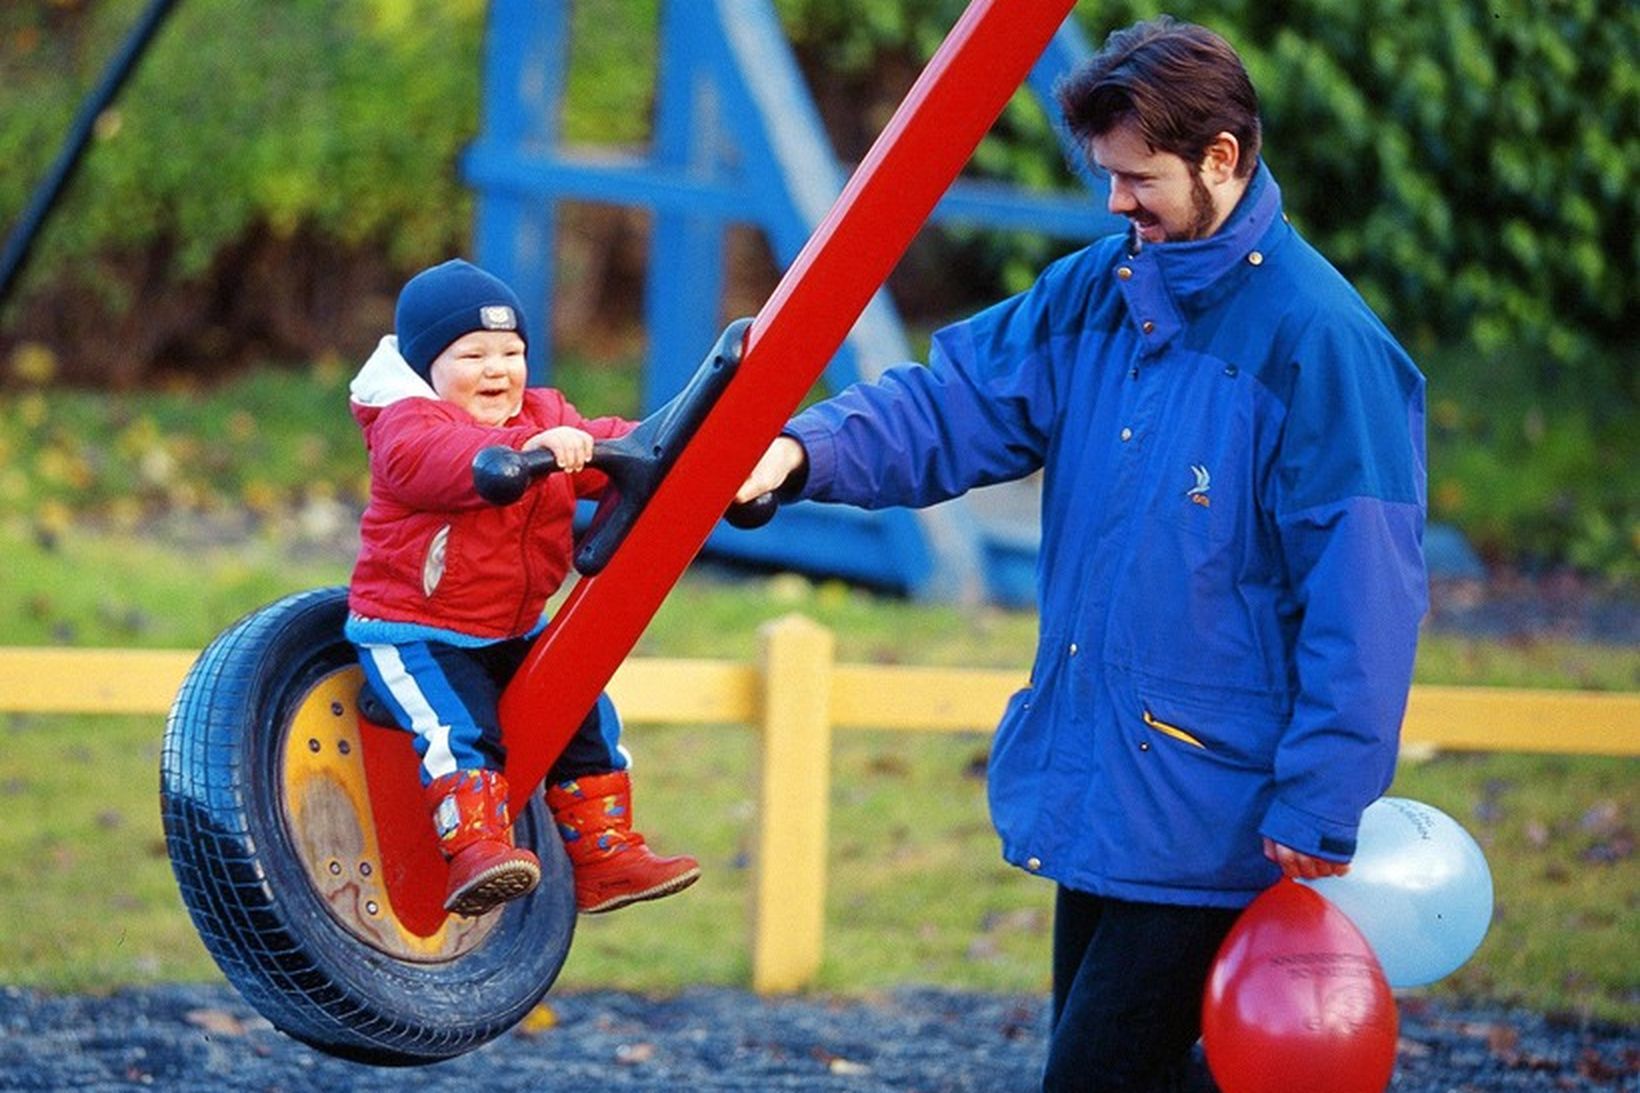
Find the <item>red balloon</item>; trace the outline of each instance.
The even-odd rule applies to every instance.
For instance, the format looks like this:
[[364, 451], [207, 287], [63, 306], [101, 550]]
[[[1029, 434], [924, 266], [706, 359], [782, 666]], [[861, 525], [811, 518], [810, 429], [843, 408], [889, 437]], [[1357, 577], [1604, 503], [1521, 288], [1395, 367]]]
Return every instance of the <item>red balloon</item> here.
[[1224, 1093], [1384, 1093], [1393, 1074], [1399, 1022], [1392, 992], [1372, 948], [1345, 914], [1311, 889], [1285, 879], [1258, 897], [1242, 914], [1220, 948], [1210, 974], [1203, 1005], [1203, 1041], [1210, 1069]]

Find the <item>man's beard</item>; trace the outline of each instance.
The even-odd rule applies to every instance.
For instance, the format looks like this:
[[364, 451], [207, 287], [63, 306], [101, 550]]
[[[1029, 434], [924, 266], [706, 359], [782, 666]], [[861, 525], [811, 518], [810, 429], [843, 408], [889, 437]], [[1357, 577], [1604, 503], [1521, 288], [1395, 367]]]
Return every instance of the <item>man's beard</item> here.
[[[1191, 175], [1191, 220], [1182, 230], [1169, 232], [1164, 237], [1164, 242], [1187, 242], [1206, 238], [1213, 227], [1217, 212], [1210, 193], [1198, 172]], [[1130, 252], [1137, 253], [1142, 246], [1142, 239], [1139, 233], [1141, 222], [1135, 217], [1131, 234]]]
[[1216, 210], [1210, 193], [1198, 172], [1191, 175], [1191, 185], [1192, 221], [1186, 230], [1175, 241], [1184, 241], [1197, 240], [1207, 237], [1213, 226], [1216, 218]]

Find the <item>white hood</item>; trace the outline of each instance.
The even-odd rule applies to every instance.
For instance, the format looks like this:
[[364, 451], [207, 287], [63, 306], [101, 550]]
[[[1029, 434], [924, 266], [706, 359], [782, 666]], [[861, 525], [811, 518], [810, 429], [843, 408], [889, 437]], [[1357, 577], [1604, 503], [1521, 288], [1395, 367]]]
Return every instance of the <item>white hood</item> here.
[[351, 401], [362, 406], [381, 408], [406, 398], [416, 397], [434, 399], [438, 397], [431, 385], [412, 369], [399, 352], [397, 338], [391, 334], [382, 338], [376, 348], [350, 383], [349, 391]]

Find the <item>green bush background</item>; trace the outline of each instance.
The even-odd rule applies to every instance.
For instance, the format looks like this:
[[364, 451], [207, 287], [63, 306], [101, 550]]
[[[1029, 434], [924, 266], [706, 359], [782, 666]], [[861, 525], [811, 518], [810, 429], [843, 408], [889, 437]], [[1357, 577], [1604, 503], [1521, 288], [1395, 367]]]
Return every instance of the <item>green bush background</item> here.
[[[1581, 0], [1472, 0], [1434, 6], [1405, 0], [1302, 0], [1275, 6], [1244, 0], [1176, 0], [1169, 11], [1220, 28], [1242, 52], [1263, 97], [1269, 158], [1297, 223], [1350, 276], [1431, 375], [1432, 514], [1461, 525], [1490, 557], [1531, 565], [1567, 562], [1631, 578], [1640, 572], [1640, 489], [1634, 473], [1640, 354], [1633, 345], [1640, 249], [1640, 7]], [[380, 326], [403, 274], [466, 245], [474, 209], [456, 169], [460, 151], [479, 129], [483, 0], [184, 0], [99, 136], [79, 178], [45, 236], [22, 291], [0, 316], [0, 343], [11, 385], [47, 378], [132, 385], [176, 369], [211, 375], [248, 356], [308, 361], [327, 345], [353, 357]], [[77, 106], [144, 0], [25, 0], [0, 7], [0, 221], [11, 225], [47, 166]], [[962, 7], [960, 0], [776, 0], [842, 155], [858, 155]], [[649, 130], [656, 0], [580, 0], [564, 133], [572, 141], [638, 144]], [[1064, 242], [953, 232], [937, 244], [961, 276], [919, 291], [912, 317], [925, 324], [1020, 286]], [[975, 171], [1054, 188], [1070, 179], [1038, 110], [1021, 94], [976, 158]], [[1154, 0], [1114, 0], [1078, 9], [1091, 39], [1159, 9]]]

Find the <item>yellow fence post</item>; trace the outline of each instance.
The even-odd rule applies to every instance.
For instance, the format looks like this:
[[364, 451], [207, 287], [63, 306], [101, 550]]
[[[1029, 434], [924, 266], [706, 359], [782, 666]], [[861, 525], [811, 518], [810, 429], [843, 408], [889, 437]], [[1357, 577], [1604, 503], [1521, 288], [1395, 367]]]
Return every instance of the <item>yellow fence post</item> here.
[[830, 700], [835, 641], [830, 631], [803, 617], [790, 615], [763, 628], [764, 694], [759, 772], [759, 827], [753, 879], [752, 941], [753, 989], [760, 994], [794, 991], [812, 983], [819, 969], [823, 945], [831, 735]]

